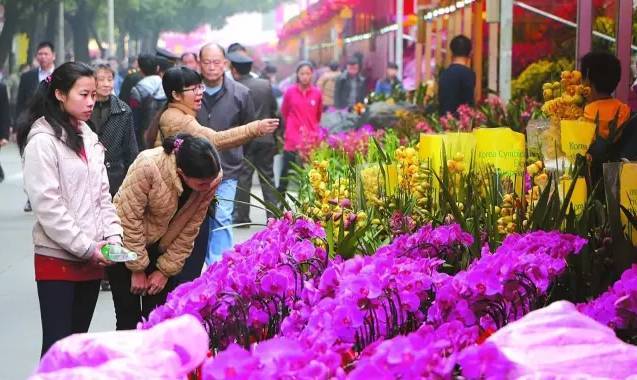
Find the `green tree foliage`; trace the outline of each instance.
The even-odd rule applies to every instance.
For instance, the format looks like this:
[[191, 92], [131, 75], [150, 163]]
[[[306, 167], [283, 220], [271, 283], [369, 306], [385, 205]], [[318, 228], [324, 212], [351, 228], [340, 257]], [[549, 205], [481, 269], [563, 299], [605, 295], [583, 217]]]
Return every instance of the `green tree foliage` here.
[[[208, 23], [215, 27], [222, 27], [227, 16], [246, 11], [267, 11], [272, 9], [283, 0], [114, 0], [116, 33], [117, 41], [122, 41], [126, 34], [133, 40], [142, 40], [142, 50], [150, 51], [155, 45], [160, 32], [169, 30], [180, 31], [189, 31], [204, 23]], [[5, 25], [0, 35], [0, 68], [5, 64], [10, 52], [13, 38], [17, 33], [27, 33], [33, 44], [44, 39], [55, 41], [57, 30], [57, 8], [58, 0], [0, 0], [5, 9]], [[88, 40], [95, 38], [100, 42], [104, 40], [107, 34], [107, 0], [64, 0], [67, 43], [72, 41], [75, 58], [79, 60], [88, 60]]]
[[278, 4], [281, 0], [142, 0], [115, 0], [115, 21], [120, 33], [124, 32], [129, 34], [132, 39], [139, 39], [143, 41], [143, 49], [148, 50], [154, 47], [159, 33], [166, 30], [183, 31], [189, 31], [204, 23], [208, 23], [215, 27], [221, 27], [225, 22], [225, 18], [233, 14], [246, 11], [268, 11]]

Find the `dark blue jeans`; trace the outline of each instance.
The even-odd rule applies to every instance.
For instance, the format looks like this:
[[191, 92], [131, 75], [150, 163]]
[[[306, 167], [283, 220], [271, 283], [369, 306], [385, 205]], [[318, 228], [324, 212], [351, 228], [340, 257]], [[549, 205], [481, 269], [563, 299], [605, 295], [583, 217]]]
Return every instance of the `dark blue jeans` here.
[[66, 281], [50, 281], [36, 281], [40, 308], [42, 328], [42, 343], [41, 356], [43, 356], [55, 342], [76, 333], [83, 333], [88, 332], [99, 294], [100, 280], [78, 282]]

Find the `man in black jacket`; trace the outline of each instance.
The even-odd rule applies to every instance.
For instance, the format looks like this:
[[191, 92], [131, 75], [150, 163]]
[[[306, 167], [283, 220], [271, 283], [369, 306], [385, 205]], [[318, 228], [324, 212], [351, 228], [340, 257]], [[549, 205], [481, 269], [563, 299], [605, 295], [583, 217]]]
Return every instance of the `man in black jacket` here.
[[[253, 60], [243, 52], [237, 51], [227, 55], [231, 65], [231, 72], [234, 79], [248, 88], [255, 107], [255, 119], [275, 118], [277, 110], [277, 103], [273, 93], [271, 83], [267, 80], [255, 78], [251, 73]], [[274, 179], [273, 168], [273, 162], [276, 151], [274, 135], [268, 135], [254, 139], [243, 146], [244, 158], [258, 169], [263, 197], [266, 202], [277, 204], [277, 199], [273, 190]], [[254, 169], [250, 164], [244, 163], [239, 174], [233, 219], [235, 224], [250, 223], [250, 193]]]
[[474, 96], [476, 81], [476, 75], [470, 67], [470, 59], [472, 47], [472, 43], [470, 39], [463, 35], [458, 35], [451, 40], [449, 47], [452, 55], [451, 64], [445, 69], [441, 71], [438, 81], [439, 115], [443, 116], [449, 113], [456, 115], [457, 109], [462, 105], [474, 106], [475, 102]]
[[16, 105], [16, 118], [20, 115], [21, 111], [25, 109], [29, 100], [32, 98], [35, 93], [40, 82], [44, 80], [50, 75], [51, 75], [55, 67], [55, 53], [53, 44], [46, 41], [39, 44], [36, 51], [36, 57], [39, 67], [29, 71], [21, 75]]
[[[225, 71], [227, 64], [225, 50], [217, 44], [211, 43], [201, 48], [199, 60], [203, 79], [206, 86], [202, 102], [202, 106], [197, 115], [197, 119], [201, 125], [220, 131], [226, 130], [243, 125], [255, 120], [255, 108], [247, 87], [233, 80], [226, 78]], [[224, 174], [224, 178], [217, 191], [218, 204], [215, 210], [215, 217], [211, 220], [208, 253], [206, 260], [207, 264], [220, 260], [223, 252], [233, 247], [232, 220], [236, 191], [239, 177], [243, 163], [243, 149], [240, 147], [220, 152], [222, 167]]]
[[347, 62], [347, 70], [337, 78], [334, 93], [334, 107], [342, 109], [349, 108], [358, 103], [363, 102], [367, 92], [366, 80], [360, 73], [360, 62], [357, 58], [353, 57]]
[[[40, 82], [50, 76], [55, 68], [55, 53], [54, 46], [51, 42], [45, 41], [37, 45], [36, 53], [36, 57], [39, 67], [22, 74], [19, 85], [16, 106], [16, 119], [20, 117], [21, 112], [27, 107], [29, 101], [34, 95]], [[28, 199], [24, 207], [24, 211], [28, 212], [32, 211], [31, 205]]]

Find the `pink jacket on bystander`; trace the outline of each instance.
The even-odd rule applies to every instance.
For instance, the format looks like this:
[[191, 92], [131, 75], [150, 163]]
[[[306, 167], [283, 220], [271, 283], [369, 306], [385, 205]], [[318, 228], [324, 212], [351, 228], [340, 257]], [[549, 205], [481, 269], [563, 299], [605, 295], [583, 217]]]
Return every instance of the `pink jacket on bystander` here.
[[88, 260], [97, 243], [104, 240], [121, 243], [122, 228], [111, 199], [107, 174], [104, 164], [104, 150], [97, 137], [85, 122], [81, 122], [80, 127], [86, 155], [86, 161], [64, 143], [65, 135], [58, 139], [49, 123], [43, 117], [35, 121], [29, 134], [23, 157], [23, 170], [24, 184], [36, 217], [36, 223], [33, 230], [33, 237], [36, 254], [74, 261]]

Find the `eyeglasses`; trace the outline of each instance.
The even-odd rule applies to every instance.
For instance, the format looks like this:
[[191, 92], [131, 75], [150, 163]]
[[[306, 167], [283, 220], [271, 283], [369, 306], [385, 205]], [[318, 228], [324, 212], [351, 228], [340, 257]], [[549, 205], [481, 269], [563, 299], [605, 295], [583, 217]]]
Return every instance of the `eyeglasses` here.
[[191, 88], [184, 89], [180, 92], [185, 92], [192, 91], [195, 93], [203, 93], [205, 89], [205, 85], [203, 84], [198, 84], [200, 85], [195, 85], [195, 86]]

